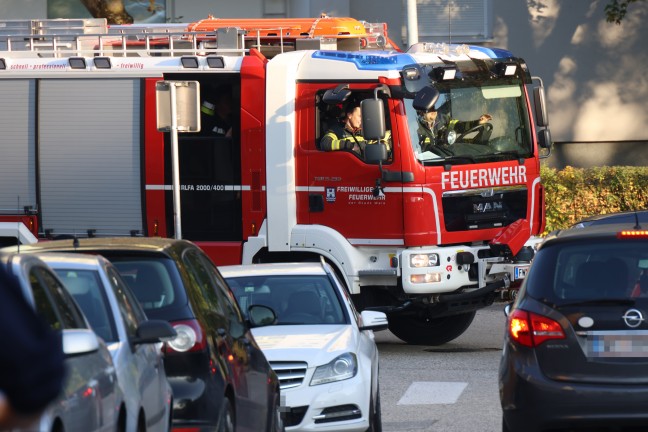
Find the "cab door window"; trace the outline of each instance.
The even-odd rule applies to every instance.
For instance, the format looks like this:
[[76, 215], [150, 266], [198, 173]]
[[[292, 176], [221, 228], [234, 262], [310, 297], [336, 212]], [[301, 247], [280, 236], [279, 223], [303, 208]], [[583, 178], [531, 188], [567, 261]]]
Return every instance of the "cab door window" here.
[[[377, 144], [376, 140], [366, 140], [363, 134], [361, 110], [361, 101], [365, 99], [374, 99], [373, 91], [355, 91], [343, 102], [335, 104], [324, 102], [323, 96], [326, 91], [322, 90], [316, 96], [316, 102], [317, 108], [316, 113], [316, 148], [322, 151], [343, 151], [351, 154], [364, 161], [364, 150], [367, 145]], [[379, 141], [386, 145], [389, 157], [388, 163], [392, 161], [393, 145], [390, 117], [385, 115], [386, 135]], [[381, 99], [384, 105], [384, 112], [388, 114], [387, 98], [383, 95]]]

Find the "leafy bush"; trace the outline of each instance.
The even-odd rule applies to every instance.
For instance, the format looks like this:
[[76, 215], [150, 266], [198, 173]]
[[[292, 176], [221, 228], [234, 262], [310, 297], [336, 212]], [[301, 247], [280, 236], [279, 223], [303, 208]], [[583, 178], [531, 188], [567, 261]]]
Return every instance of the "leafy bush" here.
[[623, 211], [648, 209], [648, 167], [626, 167], [620, 166], [585, 168], [574, 168], [569, 166], [561, 170], [547, 167], [543, 165], [541, 169], [541, 177], [546, 193], [546, 225], [545, 234], [554, 230], [566, 228], [579, 220], [592, 215], [613, 213]]

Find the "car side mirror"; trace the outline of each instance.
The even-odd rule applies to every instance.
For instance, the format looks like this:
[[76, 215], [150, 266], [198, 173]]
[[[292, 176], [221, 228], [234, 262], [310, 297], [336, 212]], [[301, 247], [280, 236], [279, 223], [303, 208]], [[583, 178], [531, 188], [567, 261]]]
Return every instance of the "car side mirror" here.
[[140, 324], [136, 332], [136, 337], [132, 338], [131, 341], [134, 345], [141, 344], [165, 342], [172, 340], [177, 336], [177, 332], [167, 321], [161, 320], [147, 320]]
[[375, 331], [384, 330], [388, 328], [388, 322], [386, 314], [384, 312], [365, 310], [361, 312], [361, 324], [362, 324], [359, 328], [360, 331], [367, 330], [371, 330]]
[[63, 351], [66, 356], [82, 355], [97, 351], [99, 348], [99, 341], [97, 336], [93, 330], [87, 329], [66, 329], [62, 331], [62, 337]]
[[276, 324], [277, 320], [276, 314], [272, 308], [262, 305], [251, 305], [248, 309], [249, 322], [252, 327], [258, 327], [272, 325]]

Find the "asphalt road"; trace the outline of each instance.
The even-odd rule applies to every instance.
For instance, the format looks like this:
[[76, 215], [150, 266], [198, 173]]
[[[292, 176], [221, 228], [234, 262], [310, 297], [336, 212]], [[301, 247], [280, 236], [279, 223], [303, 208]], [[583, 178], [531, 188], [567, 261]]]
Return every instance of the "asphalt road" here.
[[380, 354], [380, 377], [383, 431], [387, 432], [426, 431], [453, 432], [501, 432], [501, 411], [498, 392], [497, 372], [505, 328], [504, 303], [496, 303], [488, 308], [478, 311], [475, 320], [463, 335], [451, 342], [440, 346], [417, 346], [407, 345], [388, 331], [376, 332], [376, 340]]

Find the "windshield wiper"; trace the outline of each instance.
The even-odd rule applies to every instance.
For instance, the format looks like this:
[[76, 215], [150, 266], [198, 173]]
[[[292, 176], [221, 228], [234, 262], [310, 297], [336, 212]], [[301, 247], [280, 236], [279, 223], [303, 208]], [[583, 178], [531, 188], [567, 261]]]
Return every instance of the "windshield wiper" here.
[[447, 163], [447, 162], [468, 163], [476, 163], [475, 159], [473, 156], [467, 155], [454, 155], [456, 156], [451, 156], [444, 159], [443, 161]]
[[496, 159], [506, 159], [504, 158], [518, 159], [526, 157], [518, 152], [519, 151], [500, 151], [489, 154], [478, 155], [477, 158], [482, 159], [487, 159], [491, 158]]
[[615, 299], [598, 299], [584, 300], [578, 301], [559, 304], [555, 305], [560, 307], [579, 306], [586, 305], [599, 306], [613, 305], [626, 306], [630, 306], [635, 304], [635, 300], [626, 298], [619, 298]]

